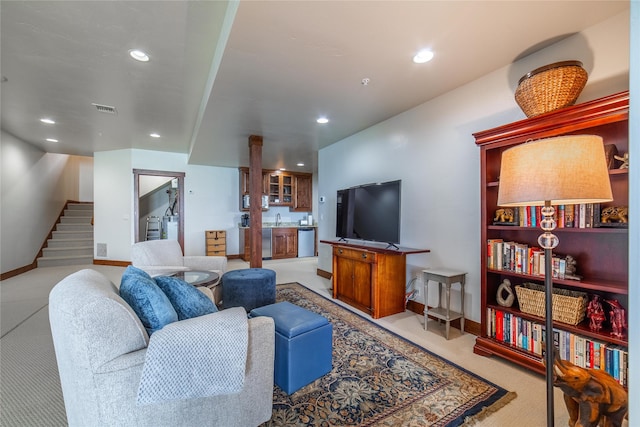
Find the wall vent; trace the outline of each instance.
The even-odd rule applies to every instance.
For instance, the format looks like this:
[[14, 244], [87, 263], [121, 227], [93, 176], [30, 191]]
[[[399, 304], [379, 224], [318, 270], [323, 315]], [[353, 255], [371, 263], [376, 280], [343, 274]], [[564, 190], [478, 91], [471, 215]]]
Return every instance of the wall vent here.
[[106, 257], [107, 255], [107, 244], [105, 243], [97, 243], [97, 253], [96, 255], [100, 257]]
[[112, 114], [117, 115], [117, 111], [115, 107], [111, 106], [103, 105], [95, 103], [91, 103], [99, 112], [108, 114]]

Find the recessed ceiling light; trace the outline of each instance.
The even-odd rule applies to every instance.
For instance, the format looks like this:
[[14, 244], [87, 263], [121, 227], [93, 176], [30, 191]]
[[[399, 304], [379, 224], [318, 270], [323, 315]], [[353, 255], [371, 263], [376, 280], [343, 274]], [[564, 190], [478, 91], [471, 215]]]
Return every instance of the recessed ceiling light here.
[[434, 58], [434, 54], [431, 50], [425, 49], [426, 50], [422, 50], [416, 54], [413, 58], [413, 62], [421, 64], [421, 63], [425, 63], [429, 61]]
[[129, 50], [129, 55], [134, 59], [141, 62], [148, 62], [150, 58], [149, 57], [147, 53], [139, 49], [133, 49]]
[[47, 138], [46, 140], [47, 142], [51, 142], [55, 143], [60, 142], [56, 139], [52, 138]]
[[57, 123], [53, 120], [49, 118], [42, 118], [39, 120], [43, 123], [50, 124], [54, 124]]
[[160, 134], [156, 133], [152, 133], [151, 132], [150, 137], [156, 138], [160, 138]]
[[301, 167], [304, 166], [304, 163], [300, 162], [296, 164], [298, 165], [297, 166]]
[[329, 122], [329, 119], [325, 117], [321, 117], [317, 119], [317, 123], [320, 124], [325, 124]]

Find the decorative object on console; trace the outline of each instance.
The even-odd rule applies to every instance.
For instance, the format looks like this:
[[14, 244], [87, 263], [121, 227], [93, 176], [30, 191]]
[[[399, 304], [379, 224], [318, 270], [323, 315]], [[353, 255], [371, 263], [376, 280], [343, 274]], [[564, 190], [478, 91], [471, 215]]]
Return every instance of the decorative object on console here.
[[[498, 304], [505, 307], [510, 307], [513, 305], [515, 297], [513, 290], [511, 287], [511, 283], [509, 279], [504, 279], [502, 283], [499, 285], [496, 297]], [[502, 296], [506, 293], [506, 297]]]
[[587, 316], [590, 320], [589, 325], [590, 330], [595, 331], [600, 331], [602, 327], [602, 323], [606, 320], [606, 317], [602, 305], [601, 300], [599, 295], [594, 294], [591, 299], [587, 308]]
[[580, 61], [563, 61], [544, 66], [536, 69], [527, 74], [520, 79], [515, 94], [516, 101], [528, 118], [573, 105], [586, 84], [588, 76]]
[[626, 314], [625, 310], [616, 299], [612, 300], [604, 300], [609, 304], [611, 308], [610, 313], [610, 322], [612, 330], [611, 335], [621, 339], [625, 337], [624, 331], [627, 329], [627, 325]]
[[557, 351], [554, 357], [554, 385], [562, 390], [564, 394], [564, 399], [569, 415], [569, 426], [592, 426], [601, 425], [609, 427], [621, 427], [628, 410], [628, 393], [611, 375], [599, 369], [587, 369], [576, 366], [569, 362], [561, 360]]
[[545, 251], [545, 351], [544, 355], [547, 387], [547, 426], [554, 427], [553, 359], [554, 355], [553, 314], [552, 250], [558, 245], [559, 239], [552, 232], [556, 227], [553, 205], [561, 205], [581, 203], [599, 203], [613, 200], [602, 137], [594, 135], [571, 135], [548, 138], [526, 143], [505, 150], [502, 155], [497, 205], [503, 207], [527, 206], [542, 206], [542, 219], [540, 224], [544, 232], [538, 239], [538, 243]]

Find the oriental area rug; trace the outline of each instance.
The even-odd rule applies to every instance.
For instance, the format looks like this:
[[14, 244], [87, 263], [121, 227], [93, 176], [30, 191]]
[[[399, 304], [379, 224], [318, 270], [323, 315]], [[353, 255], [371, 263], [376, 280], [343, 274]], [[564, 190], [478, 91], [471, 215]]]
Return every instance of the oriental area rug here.
[[290, 395], [274, 385], [273, 417], [262, 427], [311, 426], [464, 426], [471, 425], [499, 409], [516, 397], [515, 393], [509, 392], [399, 336], [297, 283], [277, 285], [276, 302], [288, 301], [327, 318], [333, 326], [333, 367], [331, 372]]

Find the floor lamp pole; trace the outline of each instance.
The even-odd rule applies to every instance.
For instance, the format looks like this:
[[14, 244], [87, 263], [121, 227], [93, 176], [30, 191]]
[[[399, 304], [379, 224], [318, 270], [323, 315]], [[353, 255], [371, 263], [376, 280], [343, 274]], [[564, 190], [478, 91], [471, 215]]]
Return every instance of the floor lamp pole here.
[[546, 331], [545, 342], [546, 374], [547, 418], [547, 427], [554, 427], [554, 396], [553, 375], [554, 349], [552, 299], [553, 290], [552, 273], [552, 249], [545, 249], [545, 327]]
[[553, 289], [552, 270], [553, 256], [552, 251], [558, 244], [558, 238], [551, 232], [557, 227], [553, 217], [555, 210], [551, 205], [551, 201], [546, 201], [542, 211], [542, 216], [541, 227], [545, 232], [538, 237], [538, 242], [544, 250], [545, 268], [545, 358], [546, 375], [545, 376], [546, 381], [547, 427], [554, 427], [554, 388], [553, 384], [554, 372], [553, 368], [555, 348], [554, 344], [553, 321], [553, 308], [552, 303]]

